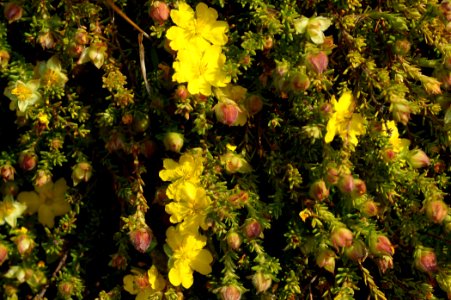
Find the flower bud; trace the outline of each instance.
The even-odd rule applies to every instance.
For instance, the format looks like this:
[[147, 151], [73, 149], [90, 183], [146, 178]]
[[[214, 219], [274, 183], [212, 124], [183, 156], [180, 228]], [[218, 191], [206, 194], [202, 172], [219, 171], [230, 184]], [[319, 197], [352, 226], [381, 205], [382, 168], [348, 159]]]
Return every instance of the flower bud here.
[[362, 262], [366, 257], [368, 253], [368, 251], [363, 241], [359, 239], [356, 239], [350, 247], [346, 247], [345, 250], [345, 255], [350, 259], [355, 262]]
[[241, 298], [241, 292], [237, 287], [233, 285], [228, 285], [230, 286], [225, 286], [220, 289], [220, 294], [221, 300], [240, 300]]
[[263, 107], [263, 102], [261, 97], [257, 95], [251, 95], [245, 100], [244, 104], [247, 111], [251, 116], [256, 114], [261, 111], [261, 110]]
[[346, 194], [350, 194], [354, 191], [355, 187], [354, 179], [352, 175], [350, 174], [346, 174], [342, 176], [341, 177], [339, 181], [338, 186], [338, 187], [341, 192]]
[[434, 251], [431, 249], [420, 246], [416, 248], [414, 255], [414, 261], [415, 267], [419, 270], [423, 272], [430, 273], [436, 272], [438, 269], [436, 255]]
[[232, 152], [228, 152], [225, 154], [220, 156], [220, 160], [221, 164], [225, 166], [225, 168], [226, 172], [231, 174], [238, 173], [248, 173], [252, 171], [252, 169], [248, 162], [240, 155]]
[[390, 256], [394, 254], [394, 248], [391, 243], [389, 239], [386, 236], [375, 233], [372, 233], [369, 239], [369, 247], [370, 251], [373, 255], [380, 256]]
[[392, 256], [387, 255], [383, 255], [383, 256], [376, 258], [375, 261], [378, 267], [380, 272], [383, 274], [389, 269], [392, 269], [393, 267], [393, 260]]
[[353, 241], [353, 233], [348, 229], [344, 227], [339, 227], [341, 228], [334, 229], [331, 234], [331, 240], [334, 247], [338, 249], [340, 247], [348, 247], [352, 245]]
[[88, 37], [89, 39], [86, 29], [82, 28], [78, 28], [74, 36], [74, 39], [77, 44], [81, 45], [85, 45], [89, 42]]
[[6, 68], [8, 64], [10, 59], [10, 55], [8, 51], [4, 50], [0, 50], [0, 70]]
[[327, 171], [326, 176], [326, 180], [330, 185], [334, 185], [337, 184], [340, 178], [338, 170], [335, 168], [329, 168]]
[[144, 132], [149, 128], [150, 124], [149, 116], [144, 114], [138, 114], [134, 116], [133, 121], [133, 128], [136, 132], [140, 133]]
[[253, 219], [247, 221], [245, 226], [244, 229], [245, 236], [250, 239], [253, 239], [259, 237], [262, 233], [262, 229], [261, 225], [257, 220]]
[[270, 36], [269, 36], [265, 38], [263, 45], [264, 50], [268, 50], [272, 48], [273, 48], [274, 44], [274, 41], [272, 37]]
[[9, 252], [7, 247], [3, 244], [0, 243], [0, 267], [8, 258], [8, 252]]
[[186, 86], [184, 85], [179, 85], [176, 90], [175, 93], [175, 97], [180, 100], [186, 100], [190, 95], [190, 94]]
[[353, 198], [357, 198], [363, 196], [366, 192], [366, 185], [364, 181], [360, 179], [354, 179], [354, 188], [352, 192], [352, 196]]
[[300, 92], [305, 91], [310, 87], [310, 80], [307, 75], [303, 72], [295, 72], [297, 73], [293, 74], [291, 81], [291, 89], [294, 91]]
[[0, 174], [4, 181], [10, 181], [14, 180], [15, 168], [8, 163], [6, 163], [6, 164], [0, 167]]
[[237, 193], [232, 195], [228, 198], [228, 201], [232, 204], [237, 206], [241, 206], [247, 202], [249, 198], [249, 194], [245, 191], [241, 191]]
[[378, 213], [378, 204], [375, 202], [371, 200], [368, 200], [366, 201], [360, 205], [359, 209], [361, 213], [365, 215], [367, 217], [373, 217], [377, 215]]
[[69, 280], [65, 280], [60, 282], [59, 282], [57, 287], [58, 289], [58, 293], [62, 298], [67, 299], [71, 299], [71, 296], [73, 296], [75, 291], [74, 292], [75, 287], [73, 283]]
[[14, 239], [17, 249], [20, 255], [24, 256], [30, 254], [34, 248], [35, 244], [33, 240], [28, 234], [24, 233], [22, 234], [21, 234], [15, 238]]
[[152, 241], [153, 237], [153, 235], [150, 229], [146, 226], [141, 228], [131, 231], [129, 235], [131, 242], [136, 250], [142, 253], [145, 253], [148, 249]]
[[14, 181], [10, 181], [3, 183], [3, 185], [1, 187], [1, 193], [5, 196], [12, 195], [10, 196], [15, 196], [18, 194], [19, 190], [18, 186], [17, 185]]
[[437, 224], [441, 224], [448, 214], [448, 207], [446, 203], [444, 201], [440, 200], [431, 200], [426, 203], [426, 216], [433, 222]]
[[184, 137], [182, 134], [175, 132], [167, 132], [163, 139], [163, 143], [167, 151], [171, 151], [177, 153], [179, 153], [182, 148], [184, 144]]
[[144, 139], [140, 144], [140, 153], [146, 158], [150, 158], [155, 153], [156, 149], [156, 143], [152, 140], [148, 139]]
[[393, 149], [389, 148], [384, 150], [383, 149], [382, 157], [383, 155], [383, 160], [388, 163], [392, 162], [396, 157], [396, 153]]
[[30, 151], [23, 151], [19, 156], [19, 164], [22, 169], [26, 171], [30, 171], [34, 169], [36, 166], [38, 159], [36, 154]]
[[170, 9], [166, 3], [162, 1], [156, 1], [151, 4], [151, 5], [149, 13], [150, 16], [153, 20], [161, 25], [169, 18], [170, 13]]
[[35, 182], [34, 182], [36, 187], [40, 187], [50, 182], [52, 177], [50, 172], [45, 170], [38, 170], [36, 173]]
[[51, 49], [55, 47], [56, 46], [56, 42], [54, 37], [52, 33], [50, 32], [43, 32], [38, 36], [37, 40], [43, 49]]
[[228, 245], [232, 250], [236, 250], [240, 248], [242, 241], [242, 240], [239, 234], [235, 232], [232, 231], [228, 233], [226, 239]]
[[314, 54], [310, 54], [307, 56], [307, 60], [311, 69], [318, 74], [321, 74], [327, 69], [328, 65], [328, 57], [326, 53], [322, 51], [318, 52], [320, 53]]
[[430, 162], [429, 158], [424, 151], [417, 149], [409, 152], [408, 159], [408, 160], [410, 164], [413, 168], [420, 168], [427, 167], [430, 163]]
[[288, 72], [290, 68], [290, 67], [287, 61], [283, 60], [285, 61], [280, 62], [276, 62], [275, 75], [277, 77], [284, 77]]
[[404, 39], [400, 40], [398, 40], [395, 42], [393, 50], [394, 50], [394, 53], [399, 55], [404, 56], [408, 54], [410, 50], [411, 46], [411, 44], [408, 40]]
[[233, 126], [238, 119], [241, 110], [237, 104], [233, 101], [229, 101], [231, 102], [220, 102], [216, 104], [214, 108], [217, 120], [222, 123], [229, 126]]
[[326, 186], [325, 182], [322, 180], [318, 180], [311, 185], [309, 193], [310, 197], [317, 201], [321, 201], [325, 199], [329, 196], [329, 191]]
[[109, 265], [110, 266], [119, 270], [125, 270], [127, 266], [127, 259], [122, 255], [118, 253], [116, 253], [112, 255], [111, 258]]
[[390, 110], [392, 113], [394, 120], [403, 124], [403, 125], [407, 125], [410, 119], [411, 108], [406, 100], [399, 100], [401, 101], [392, 102], [390, 108]]
[[22, 19], [21, 18], [23, 14], [23, 8], [16, 3], [12, 2], [10, 2], [6, 4], [4, 8], [4, 15], [10, 24], [11, 23], [20, 19]]
[[78, 185], [78, 183], [83, 182], [81, 181], [88, 182], [92, 175], [92, 165], [87, 162], [81, 162], [79, 163], [73, 167], [72, 175], [72, 179], [74, 183], [74, 186]]
[[316, 258], [316, 262], [318, 266], [325, 269], [331, 273], [334, 273], [335, 265], [335, 256], [336, 258], [335, 252], [329, 249], [321, 249], [317, 255]]
[[264, 292], [268, 290], [272, 283], [272, 279], [271, 279], [270, 275], [262, 273], [263, 272], [258, 272], [254, 274], [252, 278], [252, 282], [257, 292], [257, 294]]

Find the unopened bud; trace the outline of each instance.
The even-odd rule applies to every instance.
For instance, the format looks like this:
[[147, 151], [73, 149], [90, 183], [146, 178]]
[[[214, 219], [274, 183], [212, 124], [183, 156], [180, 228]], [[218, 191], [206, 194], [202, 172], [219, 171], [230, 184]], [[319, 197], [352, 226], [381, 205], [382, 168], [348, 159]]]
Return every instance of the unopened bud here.
[[389, 269], [392, 269], [393, 267], [393, 257], [389, 255], [383, 255], [383, 256], [376, 258], [375, 261], [378, 267], [380, 272], [383, 274]]
[[360, 179], [354, 179], [354, 188], [352, 192], [352, 197], [355, 198], [363, 196], [366, 192], [366, 185], [364, 181]]
[[131, 231], [129, 235], [131, 242], [136, 250], [142, 253], [145, 253], [148, 249], [152, 241], [153, 237], [153, 235], [150, 229], [147, 226]]
[[72, 297], [74, 294], [74, 285], [71, 281], [67, 280], [66, 280], [59, 282], [57, 289], [58, 287], [58, 291], [59, 295], [65, 299], [71, 299], [71, 295]]
[[10, 24], [11, 23], [20, 19], [22, 19], [21, 18], [23, 14], [23, 8], [16, 3], [14, 2], [10, 2], [6, 4], [4, 8], [4, 15]]
[[440, 200], [431, 200], [426, 203], [426, 216], [433, 222], [437, 224], [441, 224], [448, 214], [448, 207], [446, 203], [444, 201]]
[[10, 55], [8, 51], [4, 50], [0, 50], [0, 69], [4, 69], [8, 64], [10, 59]]
[[271, 276], [262, 272], [258, 272], [254, 274], [252, 278], [252, 282], [257, 292], [257, 294], [262, 293], [268, 290], [272, 283], [272, 281]]
[[396, 55], [397, 54], [403, 56], [407, 55], [409, 52], [411, 47], [411, 43], [407, 40], [405, 39], [401, 39], [403, 40], [397, 40], [394, 45], [394, 49], [393, 49]]
[[220, 294], [221, 300], [240, 300], [241, 298], [241, 293], [239, 289], [235, 286], [231, 285], [223, 287], [220, 290]]
[[430, 164], [430, 160], [428, 156], [427, 156], [425, 152], [419, 149], [409, 151], [408, 160], [410, 164], [413, 168], [421, 168], [426, 167]]
[[0, 244], [0, 267], [8, 258], [8, 252], [9, 252], [7, 247], [3, 244]]
[[190, 94], [186, 86], [184, 85], [179, 85], [176, 90], [175, 93], [175, 97], [180, 100], [184, 100], [188, 98]]
[[369, 242], [369, 247], [370, 251], [373, 255], [380, 256], [390, 256], [394, 254], [394, 248], [391, 243], [389, 239], [386, 236], [374, 233], [370, 235]]
[[375, 202], [371, 200], [368, 200], [361, 204], [361, 205], [359, 208], [360, 212], [361, 212], [367, 217], [373, 217], [377, 215], [379, 210], [378, 208], [378, 204]]
[[272, 48], [273, 48], [274, 42], [273, 38], [271, 36], [267, 36], [263, 44], [263, 48], [266, 50], [268, 50]]
[[257, 95], [251, 95], [246, 99], [244, 104], [247, 111], [251, 116], [256, 114], [261, 111], [261, 110], [263, 107], [263, 102], [261, 97]]
[[383, 151], [383, 157], [384, 161], [388, 163], [393, 161], [396, 157], [396, 153], [393, 149], [389, 148], [384, 150]]
[[436, 255], [434, 251], [431, 249], [420, 246], [416, 248], [414, 255], [415, 260], [414, 261], [415, 267], [419, 270], [423, 272], [430, 273], [436, 272], [438, 269]]
[[358, 239], [354, 241], [352, 245], [349, 247], [345, 248], [345, 255], [350, 259], [355, 262], [362, 262], [366, 257], [368, 253], [368, 251], [363, 241]]
[[297, 73], [293, 74], [291, 81], [291, 87], [293, 91], [302, 92], [302, 91], [306, 91], [310, 86], [310, 80], [307, 75], [303, 72], [295, 72]]
[[125, 270], [127, 266], [127, 262], [126, 258], [122, 255], [118, 253], [112, 255], [109, 265], [114, 268], [118, 269], [119, 270]]
[[331, 273], [334, 273], [335, 265], [335, 256], [336, 258], [335, 252], [329, 249], [321, 249], [317, 255], [316, 258], [316, 262], [319, 267], [325, 269]]
[[22, 169], [26, 171], [30, 171], [34, 169], [36, 167], [38, 159], [36, 154], [30, 151], [23, 151], [19, 156], [19, 164]]
[[43, 32], [38, 36], [37, 40], [43, 49], [51, 49], [55, 47], [56, 45], [56, 43], [55, 38], [51, 32]]
[[143, 157], [150, 158], [155, 153], [156, 149], [156, 143], [152, 140], [148, 139], [144, 139], [140, 144], [140, 153], [145, 156]]
[[322, 180], [318, 180], [311, 185], [309, 193], [310, 197], [317, 201], [321, 201], [325, 199], [329, 196], [329, 191], [326, 186], [325, 182]]
[[349, 174], [346, 174], [342, 176], [341, 177], [338, 184], [338, 186], [339, 190], [343, 193], [350, 194], [354, 191], [355, 187], [354, 178], [353, 176]]
[[151, 4], [151, 5], [149, 13], [150, 16], [153, 20], [161, 25], [162, 24], [169, 18], [170, 13], [170, 9], [166, 3], [162, 1], [156, 1]]
[[244, 232], [247, 238], [252, 239], [256, 238], [260, 236], [262, 232], [262, 228], [260, 223], [257, 220], [253, 219], [252, 220], [248, 220], [244, 228]]
[[84, 182], [88, 182], [92, 175], [92, 167], [90, 163], [86, 162], [81, 162], [79, 163], [73, 167], [72, 175], [72, 179], [74, 183], [74, 186], [79, 185], [77, 184], [83, 181]]
[[231, 102], [221, 102], [216, 105], [215, 106], [214, 110], [215, 110], [216, 117], [218, 121], [226, 125], [231, 126], [235, 124], [238, 119], [241, 110], [238, 106], [234, 101], [229, 101]]
[[239, 234], [235, 232], [232, 231], [227, 234], [226, 240], [229, 247], [233, 250], [237, 250], [241, 246], [242, 240]]
[[24, 256], [30, 254], [34, 248], [35, 245], [33, 239], [27, 234], [22, 234], [18, 236], [14, 239], [15, 244], [20, 255]]
[[328, 65], [328, 57], [326, 53], [322, 51], [318, 52], [320, 53], [314, 54], [310, 54], [307, 56], [307, 60], [311, 69], [318, 74], [321, 74], [327, 69]]
[[344, 227], [339, 227], [341, 228], [334, 229], [331, 233], [331, 241], [335, 248], [344, 247], [348, 247], [352, 245], [353, 241], [353, 233], [348, 229]]
[[163, 143], [167, 151], [171, 151], [176, 153], [180, 152], [184, 144], [184, 137], [182, 134], [175, 132], [167, 132], [163, 139]]
[[79, 28], [76, 32], [74, 38], [74, 39], [76, 43], [81, 45], [85, 45], [89, 42], [88, 38], [88, 34], [85, 28]]
[[326, 180], [330, 185], [334, 185], [338, 183], [339, 179], [340, 179], [339, 172], [336, 168], [329, 168], [327, 171], [326, 176]]
[[411, 108], [406, 100], [400, 100], [396, 102], [392, 102], [391, 107], [390, 105], [390, 110], [392, 113], [394, 120], [403, 124], [403, 125], [407, 125], [410, 119]]
[[0, 174], [4, 181], [10, 181], [14, 180], [15, 168], [8, 163], [6, 163], [6, 164], [0, 167]]

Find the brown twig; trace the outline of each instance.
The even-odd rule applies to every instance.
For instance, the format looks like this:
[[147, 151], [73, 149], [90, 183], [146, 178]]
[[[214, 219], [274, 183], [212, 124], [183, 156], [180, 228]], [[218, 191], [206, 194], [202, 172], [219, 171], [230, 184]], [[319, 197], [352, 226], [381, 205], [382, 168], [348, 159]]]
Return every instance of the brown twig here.
[[116, 6], [112, 0], [106, 0], [107, 4], [117, 13], [125, 20], [137, 30], [141, 33], [147, 38], [150, 39], [150, 36], [135, 23], [117, 6]]
[[[61, 258], [58, 265], [52, 274], [51, 278], [54, 279], [65, 263], [67, 259], [67, 251], [66, 251]], [[50, 285], [50, 283], [47, 283], [42, 289], [39, 294], [34, 297], [33, 300], [38, 300], [43, 299], [44, 295], [45, 295], [46, 291]]]

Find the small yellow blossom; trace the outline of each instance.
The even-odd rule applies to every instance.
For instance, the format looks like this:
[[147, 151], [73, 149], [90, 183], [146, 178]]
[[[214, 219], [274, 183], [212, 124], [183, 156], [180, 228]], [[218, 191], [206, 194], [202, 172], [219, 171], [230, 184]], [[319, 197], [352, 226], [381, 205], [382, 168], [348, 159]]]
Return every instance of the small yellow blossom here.
[[327, 30], [332, 23], [330, 19], [323, 17], [318, 17], [308, 18], [304, 16], [294, 20], [295, 33], [302, 34], [306, 33], [315, 44], [323, 44], [325, 37], [323, 31]]
[[158, 269], [154, 266], [156, 265], [152, 265], [152, 266], [147, 272], [148, 280], [151, 286], [154, 290], [161, 291], [166, 287], [166, 281], [163, 277], [158, 271]]
[[187, 83], [188, 92], [192, 94], [201, 94], [207, 96], [211, 95], [212, 91], [211, 90], [212, 87], [225, 87], [230, 81], [230, 76], [228, 76], [223, 69], [226, 61], [226, 57], [221, 51], [221, 47], [214, 45], [208, 45], [203, 48], [200, 48], [193, 46], [188, 47], [179, 51], [177, 55], [177, 59], [173, 64], [174, 71], [173, 80], [179, 83]]
[[36, 67], [35, 72], [36, 77], [40, 78], [41, 83], [45, 88], [58, 87], [63, 87], [68, 80], [67, 76], [62, 69], [60, 60], [56, 56], [52, 56], [47, 62], [39, 62]]
[[181, 285], [186, 288], [192, 287], [193, 281], [193, 270], [205, 275], [209, 274], [212, 270], [211, 265], [213, 258], [210, 252], [204, 248], [206, 244], [206, 237], [202, 236], [197, 233], [182, 232], [177, 228], [173, 227], [169, 227], [166, 232], [166, 242], [172, 250], [172, 255], [169, 261], [169, 281], [175, 286]]
[[335, 112], [329, 120], [327, 126], [327, 132], [325, 138], [325, 143], [330, 143], [337, 134], [339, 135], [345, 144], [350, 144], [355, 147], [358, 143], [357, 136], [366, 133], [365, 125], [366, 121], [360, 114], [354, 113], [355, 104], [351, 92], [345, 92], [337, 102], [334, 96], [332, 97], [331, 102], [333, 104]]
[[[165, 288], [166, 284], [165, 280], [161, 277], [154, 265], [146, 272], [139, 269], [131, 269], [132, 274], [127, 275], [123, 278], [124, 290], [133, 295], [136, 295], [135, 300], [160, 299], [162, 295], [161, 296], [161, 291]], [[149, 273], [150, 274], [152, 278], [149, 277]]]
[[27, 212], [30, 214], [38, 213], [38, 221], [42, 224], [47, 226], [52, 229], [54, 225], [54, 218], [57, 216], [61, 216], [67, 213], [70, 209], [70, 205], [65, 198], [65, 194], [68, 188], [64, 178], [61, 178], [54, 183], [50, 181], [42, 186], [36, 187], [36, 191], [22, 192], [18, 195], [18, 201], [27, 204]]
[[396, 153], [402, 152], [404, 149], [408, 149], [410, 142], [408, 139], [399, 138], [399, 133], [395, 122], [394, 120], [383, 123], [383, 133], [385, 136], [389, 135], [389, 142], [392, 147], [393, 151]]
[[301, 211], [299, 215], [303, 222], [305, 222], [306, 219], [312, 216], [312, 211], [309, 209], [305, 209]]
[[41, 95], [38, 90], [39, 88], [39, 80], [32, 80], [25, 82], [19, 80], [15, 82], [10, 82], [7, 88], [5, 90], [3, 94], [11, 100], [10, 107], [9, 105], [10, 110], [17, 110], [18, 108], [18, 113], [24, 113], [28, 107], [33, 105], [38, 104], [42, 101]]
[[221, 46], [226, 44], [228, 40], [226, 34], [229, 25], [224, 21], [217, 21], [218, 15], [216, 10], [208, 7], [205, 3], [199, 3], [196, 7], [196, 13], [188, 4], [181, 2], [183, 3], [179, 3], [178, 9], [173, 9], [170, 14], [173, 21], [177, 26], [173, 26], [167, 31], [166, 36], [170, 41], [170, 46], [172, 50], [177, 51], [184, 49], [189, 45], [192, 45], [200, 49], [203, 49], [211, 44]]
[[24, 212], [27, 208], [25, 204], [18, 202], [14, 201], [11, 197], [5, 197], [5, 199], [1, 202], [0, 203], [0, 225], [2, 225], [6, 222], [8, 224], [12, 227], [15, 227], [17, 224], [17, 218], [21, 217]]

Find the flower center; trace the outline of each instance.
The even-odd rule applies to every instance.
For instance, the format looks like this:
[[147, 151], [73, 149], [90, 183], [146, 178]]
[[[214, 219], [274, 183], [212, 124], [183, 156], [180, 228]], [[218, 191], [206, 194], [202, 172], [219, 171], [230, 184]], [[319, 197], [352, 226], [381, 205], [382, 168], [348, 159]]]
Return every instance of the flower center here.
[[32, 94], [32, 90], [22, 83], [18, 83], [16, 87], [17, 88], [12, 89], [11, 94], [16, 96], [17, 97], [19, 101], [25, 101], [30, 98]]

